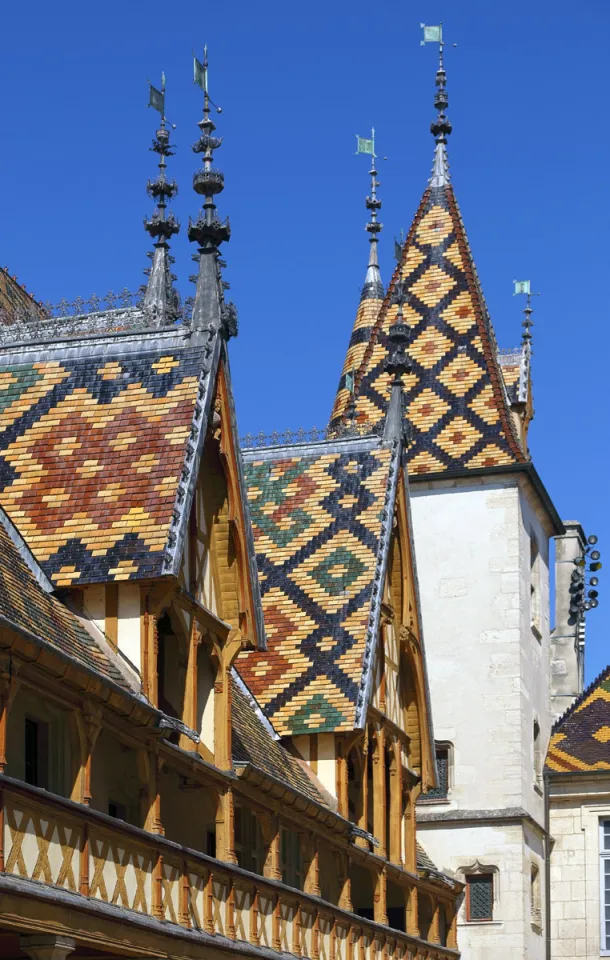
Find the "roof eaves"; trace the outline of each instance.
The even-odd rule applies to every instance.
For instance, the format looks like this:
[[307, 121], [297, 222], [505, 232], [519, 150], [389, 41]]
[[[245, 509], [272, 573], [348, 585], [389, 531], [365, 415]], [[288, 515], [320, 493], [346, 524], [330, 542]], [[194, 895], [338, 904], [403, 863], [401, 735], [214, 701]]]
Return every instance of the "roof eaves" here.
[[388, 564], [390, 537], [394, 514], [402, 448], [402, 443], [397, 439], [392, 442], [392, 450], [388, 472], [388, 478], [384, 503], [372, 593], [371, 607], [369, 613], [363, 656], [363, 669], [357, 698], [355, 716], [355, 727], [359, 729], [365, 727], [368, 705], [371, 695], [375, 664], [375, 656], [378, 639], [383, 590]]
[[228, 351], [225, 344], [223, 351], [224, 366], [228, 390], [228, 398], [235, 462], [237, 466], [239, 490], [244, 519], [246, 546], [248, 557], [248, 571], [250, 583], [250, 587], [256, 621], [256, 631], [259, 650], [267, 650], [265, 627], [257, 565], [251, 517], [243, 467], [243, 462], [239, 445], [239, 438], [233, 392], [232, 390]]
[[185, 455], [179, 483], [177, 488], [171, 524], [163, 554], [163, 574], [178, 576], [180, 569], [185, 538], [199, 470], [213, 396], [222, 343], [221, 333], [214, 328], [194, 334], [193, 339], [206, 338], [208, 342], [206, 348], [207, 358], [200, 372], [197, 399], [194, 410], [189, 438], [186, 444]]

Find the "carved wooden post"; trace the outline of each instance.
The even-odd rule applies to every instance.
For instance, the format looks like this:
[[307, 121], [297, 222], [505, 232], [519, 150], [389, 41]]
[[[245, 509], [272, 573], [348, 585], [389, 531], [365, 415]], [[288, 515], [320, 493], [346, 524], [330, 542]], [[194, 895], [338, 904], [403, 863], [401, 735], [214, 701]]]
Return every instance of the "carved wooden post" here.
[[264, 841], [268, 848], [267, 854], [263, 869], [264, 876], [273, 879], [282, 880], [280, 849], [280, 832], [279, 823], [277, 815], [265, 814], [267, 815], [261, 815], [259, 819]]
[[[362, 809], [360, 819], [358, 824], [363, 830], [368, 832], [368, 758], [370, 745], [368, 727], [365, 731], [363, 746], [359, 756], [361, 763], [361, 779], [362, 801]], [[356, 844], [368, 850], [369, 846], [368, 841], [360, 837], [356, 837]]]
[[458, 907], [457, 909], [457, 903], [452, 906], [451, 919], [448, 930], [447, 939], [447, 946], [453, 949], [457, 949], [458, 944], [457, 937], [457, 919]]
[[3, 656], [0, 662], [0, 774], [4, 774], [6, 766], [7, 734], [8, 718], [11, 705], [18, 687], [18, 679], [16, 675], [16, 663], [10, 656]]
[[[196, 618], [192, 615], [189, 643], [187, 672], [185, 683], [185, 694], [183, 714], [183, 722], [193, 730], [198, 731], [199, 726], [198, 709], [198, 651], [202, 641], [202, 635], [198, 628]], [[197, 746], [184, 734], [180, 734], [179, 746], [183, 749], [196, 752]]]
[[388, 925], [387, 908], [387, 879], [385, 868], [377, 874], [375, 885], [374, 902], [374, 920], [379, 923]]
[[339, 900], [339, 906], [346, 911], [353, 912], [353, 905], [351, 897], [351, 881], [350, 874], [351, 858], [342, 852], [338, 855], [338, 859], [341, 865], [340, 875], [342, 882]]
[[316, 896], [321, 896], [319, 877], [319, 857], [317, 836], [311, 834], [307, 834], [300, 840], [305, 849], [306, 872], [304, 888], [306, 892]]
[[337, 786], [338, 809], [339, 814], [345, 818], [349, 818], [348, 783], [348, 758], [346, 755], [346, 746], [344, 740], [338, 740], [337, 745]]
[[432, 918], [428, 938], [429, 942], [439, 944], [440, 942], [440, 916], [439, 918], [440, 906], [438, 900], [434, 901], [432, 897], [430, 897], [432, 904]]
[[418, 937], [420, 933], [418, 911], [418, 891], [416, 886], [411, 887], [408, 895], [407, 910], [407, 918], [406, 930], [409, 935]]
[[216, 854], [217, 858], [230, 863], [238, 863], [235, 851], [234, 832], [234, 799], [232, 787], [226, 787], [218, 796], [216, 811], [216, 841], [217, 847]]
[[390, 834], [388, 838], [389, 858], [395, 864], [402, 865], [401, 848], [402, 826], [402, 764], [400, 743], [395, 739], [391, 745], [390, 768], [390, 797], [386, 799], [390, 807]]
[[384, 729], [376, 730], [374, 745], [373, 760], [373, 805], [374, 835], [379, 841], [378, 854], [384, 858], [387, 854], [386, 821], [386, 805], [385, 748], [385, 736]]

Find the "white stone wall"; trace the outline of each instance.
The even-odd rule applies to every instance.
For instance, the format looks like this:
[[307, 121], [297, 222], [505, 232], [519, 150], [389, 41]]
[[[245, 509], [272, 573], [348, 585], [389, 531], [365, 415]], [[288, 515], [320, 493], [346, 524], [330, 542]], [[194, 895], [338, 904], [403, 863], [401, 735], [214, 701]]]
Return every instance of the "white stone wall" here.
[[[540, 751], [545, 755], [550, 729], [549, 690], [549, 525], [524, 477], [512, 475], [430, 483], [414, 482], [411, 488], [415, 546], [435, 737], [454, 745], [449, 801], [420, 805], [421, 814], [448, 813], [454, 809], [478, 815], [491, 811], [522, 808], [542, 827], [544, 819], [542, 791], [535, 781], [533, 736], [534, 718], [540, 726]], [[466, 823], [425, 825], [422, 842], [439, 867], [454, 871], [477, 861], [497, 868], [502, 915], [491, 924], [466, 924], [459, 929], [464, 960], [484, 960], [492, 954], [497, 957], [544, 959], [544, 937], [531, 926], [530, 861], [539, 863], [541, 887], [544, 882], [541, 833], [534, 837], [524, 824], [492, 828], [473, 821]], [[530, 545], [533, 534], [540, 548], [536, 568], [539, 614], [535, 631], [532, 627]]]
[[458, 916], [458, 944], [464, 958], [477, 957], [496, 960], [512, 960], [544, 956], [544, 944], [542, 934], [531, 925], [530, 876], [531, 862], [536, 863], [543, 875], [542, 845], [540, 838], [534, 838], [534, 849], [527, 842], [526, 832], [520, 824], [483, 824], [476, 827], [466, 826], [418, 827], [419, 838], [430, 857], [437, 863], [441, 863], [463, 881], [466, 873], [492, 871], [494, 878], [494, 916], [492, 921], [467, 922], [466, 903], [462, 902]]
[[592, 778], [588, 781], [560, 786], [553, 785], [551, 793], [550, 826], [554, 842], [551, 857], [551, 883], [552, 897], [550, 927], [552, 960], [592, 960], [609, 955], [600, 949], [600, 856], [599, 825], [600, 819], [610, 819], [610, 776], [602, 778], [602, 783]]

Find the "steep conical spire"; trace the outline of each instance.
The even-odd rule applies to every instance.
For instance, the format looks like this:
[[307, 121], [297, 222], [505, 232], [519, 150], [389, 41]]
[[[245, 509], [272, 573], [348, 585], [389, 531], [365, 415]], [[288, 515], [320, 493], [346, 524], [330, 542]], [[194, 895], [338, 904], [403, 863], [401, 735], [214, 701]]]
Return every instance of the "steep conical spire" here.
[[[400, 423], [399, 386], [392, 374], [394, 360], [402, 362], [394, 337], [406, 333], [397, 322], [399, 285], [402, 311], [413, 335], [408, 347], [411, 369], [400, 374], [410, 434], [408, 454], [410, 474], [435, 476], [497, 468], [525, 462], [528, 456], [509, 403], [500, 368], [495, 338], [462, 219], [448, 174], [446, 140], [452, 128], [446, 115], [447, 99], [441, 46], [435, 103], [439, 114], [431, 129], [436, 141], [434, 170], [404, 243], [394, 275], [372, 325], [356, 325], [331, 416], [330, 428], [339, 435], [344, 428], [347, 409], [359, 431], [390, 431], [394, 437]], [[424, 42], [442, 42], [442, 27], [424, 27]], [[344, 387], [347, 371], [352, 389], [349, 393]]]
[[371, 194], [366, 199], [365, 204], [371, 215], [370, 221], [366, 224], [366, 229], [370, 236], [370, 251], [365, 283], [362, 290], [361, 299], [383, 299], [384, 289], [379, 268], [378, 249], [378, 236], [383, 226], [376, 218], [382, 205], [381, 201], [377, 196], [377, 188], [379, 184], [377, 179], [376, 158], [374, 151], [374, 128], [372, 134], [372, 144], [371, 167], [369, 173], [371, 177]]
[[221, 222], [216, 212], [215, 196], [224, 189], [224, 174], [212, 166], [214, 151], [222, 145], [222, 139], [213, 135], [216, 128], [210, 116], [211, 105], [220, 113], [222, 109], [215, 105], [209, 96], [207, 48], [205, 46], [203, 64], [194, 59], [195, 81], [202, 89], [204, 96], [203, 119], [197, 122], [202, 134], [193, 146], [193, 152], [202, 154], [203, 168], [195, 173], [193, 179], [193, 190], [205, 198], [200, 212], [195, 221], [189, 220], [188, 237], [199, 244], [199, 267], [192, 319], [193, 329], [219, 328], [221, 323], [222, 293], [218, 255], [219, 244], [230, 239], [230, 227], [228, 218]]
[[167, 202], [177, 195], [178, 189], [176, 181], [168, 181], [166, 174], [167, 157], [174, 155], [169, 142], [169, 132], [166, 127], [165, 106], [165, 78], [163, 74], [161, 92], [150, 86], [150, 105], [161, 112], [161, 122], [150, 149], [159, 155], [159, 173], [156, 179], [147, 183], [147, 194], [156, 201], [156, 208], [151, 218], [144, 221], [145, 229], [154, 240], [154, 250], [148, 281], [143, 299], [144, 307], [169, 320], [175, 319], [178, 313], [178, 296], [172, 285], [171, 260], [169, 253], [169, 239], [179, 232], [180, 226], [173, 213], [167, 213]]
[[431, 124], [431, 131], [435, 138], [435, 147], [433, 168], [430, 183], [431, 187], [440, 187], [449, 183], [449, 167], [447, 155], [447, 137], [452, 133], [452, 126], [445, 112], [448, 107], [448, 96], [446, 90], [446, 74], [444, 66], [442, 32], [439, 44], [439, 65], [436, 75], [436, 91], [434, 104], [439, 114]]

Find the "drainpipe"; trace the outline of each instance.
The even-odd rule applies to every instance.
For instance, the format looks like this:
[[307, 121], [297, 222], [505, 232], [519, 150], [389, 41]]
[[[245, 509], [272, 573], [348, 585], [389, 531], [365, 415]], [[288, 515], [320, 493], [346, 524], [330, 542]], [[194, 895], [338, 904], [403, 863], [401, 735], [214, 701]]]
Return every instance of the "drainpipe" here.
[[551, 945], [551, 898], [550, 875], [551, 842], [550, 833], [550, 788], [548, 772], [545, 771], [543, 776], [544, 796], [544, 814], [545, 878], [545, 950], [546, 960], [552, 960]]

